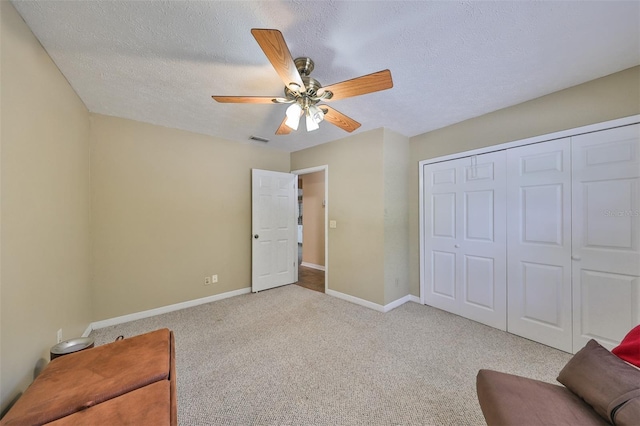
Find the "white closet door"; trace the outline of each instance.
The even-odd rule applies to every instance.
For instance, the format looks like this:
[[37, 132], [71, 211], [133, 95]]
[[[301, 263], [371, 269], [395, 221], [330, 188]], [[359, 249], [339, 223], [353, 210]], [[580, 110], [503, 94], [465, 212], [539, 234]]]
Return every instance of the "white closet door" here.
[[459, 173], [463, 160], [453, 160], [444, 162], [425, 165], [423, 170], [424, 182], [424, 242], [425, 252], [423, 257], [424, 267], [424, 280], [425, 304], [454, 313], [459, 314], [458, 303], [459, 296], [456, 283], [457, 257], [455, 245], [459, 245], [458, 238], [456, 213], [461, 183]]
[[640, 322], [640, 125], [634, 125], [572, 137], [573, 197], [573, 293], [574, 315], [574, 352], [583, 347], [589, 339], [593, 338], [609, 349], [617, 345], [628, 331]]
[[571, 275], [571, 161], [570, 138], [514, 148], [507, 151], [508, 306], [508, 331], [530, 339], [568, 352], [572, 352]]
[[506, 330], [506, 276], [505, 151], [492, 153], [424, 166], [425, 186], [425, 227], [425, 300], [427, 304], [452, 312], [499, 329]]

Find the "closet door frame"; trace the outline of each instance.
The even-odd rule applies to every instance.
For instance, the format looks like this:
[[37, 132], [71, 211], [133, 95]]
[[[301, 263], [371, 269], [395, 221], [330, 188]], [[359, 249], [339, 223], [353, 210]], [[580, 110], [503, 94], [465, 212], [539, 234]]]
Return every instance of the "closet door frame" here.
[[[419, 210], [419, 270], [420, 276], [419, 281], [420, 303], [424, 305], [426, 292], [425, 285], [425, 276], [431, 272], [426, 270], [425, 261], [426, 250], [425, 249], [425, 215], [427, 214], [424, 209], [425, 203], [425, 178], [424, 173], [425, 165], [495, 152], [528, 145], [560, 139], [573, 137], [599, 131], [632, 125], [636, 124], [640, 124], [640, 114], [631, 116], [547, 134], [519, 140], [451, 154], [432, 158], [418, 162]], [[574, 353], [576, 347], [574, 341]]]

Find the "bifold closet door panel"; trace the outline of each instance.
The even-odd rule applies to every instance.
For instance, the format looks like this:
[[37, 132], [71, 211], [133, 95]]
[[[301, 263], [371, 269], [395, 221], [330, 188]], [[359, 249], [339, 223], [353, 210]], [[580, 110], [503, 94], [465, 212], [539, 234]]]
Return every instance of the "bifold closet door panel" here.
[[458, 206], [458, 194], [461, 185], [459, 174], [459, 169], [462, 164], [462, 159], [425, 165], [423, 171], [424, 187], [423, 205], [424, 219], [424, 249], [423, 259], [425, 304], [454, 313], [459, 314], [458, 301], [459, 297], [456, 282], [456, 274], [458, 261], [456, 247], [458, 239], [458, 234], [456, 213]]
[[573, 227], [572, 262], [573, 276], [574, 352], [583, 347], [592, 337], [610, 349], [618, 344], [627, 332], [640, 322], [640, 125], [631, 125], [572, 137], [573, 199]]
[[460, 169], [461, 173], [462, 188], [458, 195], [460, 208], [457, 212], [457, 221], [459, 232], [457, 254], [459, 259], [458, 278], [458, 286], [460, 297], [460, 315], [465, 317], [505, 331], [507, 324], [506, 299], [507, 293], [506, 254], [506, 152], [503, 150], [467, 158]]
[[507, 195], [508, 321], [507, 331], [568, 352], [572, 351], [571, 244], [571, 161], [570, 138], [557, 140], [514, 148], [507, 150]]
[[506, 331], [506, 276], [505, 151], [481, 155], [427, 165], [423, 168], [424, 184], [424, 255], [423, 259], [425, 303]]

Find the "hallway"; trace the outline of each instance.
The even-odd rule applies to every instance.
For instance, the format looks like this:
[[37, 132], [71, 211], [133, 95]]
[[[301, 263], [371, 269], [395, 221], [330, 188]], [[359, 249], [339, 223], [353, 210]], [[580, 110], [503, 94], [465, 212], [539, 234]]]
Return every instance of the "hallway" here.
[[303, 266], [299, 266], [299, 280], [295, 284], [308, 289], [324, 293], [325, 289], [325, 275], [324, 271], [316, 269]]

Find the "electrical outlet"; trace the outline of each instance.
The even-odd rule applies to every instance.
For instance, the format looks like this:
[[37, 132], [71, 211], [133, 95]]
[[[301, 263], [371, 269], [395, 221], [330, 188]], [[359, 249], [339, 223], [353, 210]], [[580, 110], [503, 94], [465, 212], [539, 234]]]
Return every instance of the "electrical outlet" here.
[[208, 276], [207, 275], [204, 279], [204, 283], [205, 287], [206, 285], [210, 285], [211, 283], [211, 278]]
[[218, 275], [216, 274], [214, 275], [212, 275], [212, 283], [217, 283], [218, 281]]
[[63, 339], [63, 333], [62, 329], [59, 329], [57, 332], [57, 343], [61, 343]]

